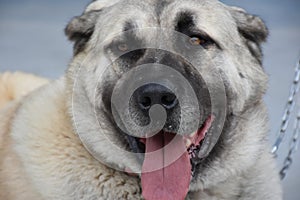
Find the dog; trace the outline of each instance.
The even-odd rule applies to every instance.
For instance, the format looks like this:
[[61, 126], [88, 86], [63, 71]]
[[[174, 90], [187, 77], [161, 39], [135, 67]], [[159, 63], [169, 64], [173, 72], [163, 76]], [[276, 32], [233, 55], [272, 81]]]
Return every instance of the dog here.
[[58, 80], [51, 82], [4, 106], [0, 114], [1, 157], [0, 168], [0, 199], [60, 199], [64, 200], [85, 199], [144, 199], [148, 200], [161, 199], [199, 199], [248, 200], [252, 199], [277, 200], [283, 199], [278, 172], [267, 141], [268, 127], [268, 118], [263, 99], [267, 86], [267, 76], [263, 70], [261, 44], [267, 39], [268, 31], [262, 20], [240, 8], [228, 6], [216, 0], [97, 0], [89, 4], [82, 15], [73, 18], [64, 30], [69, 40], [74, 41], [74, 55], [64, 76]]

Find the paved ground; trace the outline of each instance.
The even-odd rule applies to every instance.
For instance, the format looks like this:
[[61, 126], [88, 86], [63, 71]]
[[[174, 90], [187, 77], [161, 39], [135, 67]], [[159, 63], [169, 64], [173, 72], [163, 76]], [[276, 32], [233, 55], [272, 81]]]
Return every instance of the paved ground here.
[[[30, 0], [25, 1], [19, 0], [0, 0], [0, 71], [9, 70], [19, 70], [37, 74], [51, 78], [56, 78], [62, 75], [72, 54], [71, 50], [72, 48], [71, 43], [67, 41], [64, 36], [63, 29], [72, 16], [80, 14], [85, 6], [89, 1], [55, 0], [48, 1]], [[251, 0], [223, 0], [223, 2], [233, 5], [239, 5], [252, 13], [258, 14], [265, 20], [269, 27], [271, 34], [267, 44], [264, 46], [265, 58], [264, 66], [267, 72], [270, 76], [270, 87], [268, 93], [265, 98], [270, 112], [271, 128], [270, 138], [273, 143], [275, 134], [278, 129], [284, 105], [288, 95], [288, 91], [293, 75], [293, 68], [298, 56], [300, 55], [300, 12], [298, 11], [300, 7], [300, 1], [296, 0], [275, 0], [271, 1]], [[300, 200], [300, 150], [297, 154], [297, 159], [284, 183], [285, 199], [290, 200]], [[287, 139], [282, 147], [281, 153], [278, 159], [279, 166], [281, 165], [283, 156], [288, 145]]]

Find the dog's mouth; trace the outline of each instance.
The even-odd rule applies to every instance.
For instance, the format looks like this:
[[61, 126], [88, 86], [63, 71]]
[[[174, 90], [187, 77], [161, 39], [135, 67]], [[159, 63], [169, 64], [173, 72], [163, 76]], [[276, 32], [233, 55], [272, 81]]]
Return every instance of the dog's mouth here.
[[148, 200], [161, 199], [184, 199], [188, 192], [190, 182], [194, 174], [196, 164], [201, 159], [198, 155], [207, 132], [208, 132], [214, 119], [212, 115], [206, 119], [201, 128], [193, 133], [184, 136], [174, 133], [167, 132], [162, 130], [154, 136], [147, 138], [139, 138], [131, 136], [128, 136], [128, 141], [131, 148], [138, 149], [138, 153], [145, 153], [142, 159], [142, 171], [141, 175], [142, 189], [144, 198]]

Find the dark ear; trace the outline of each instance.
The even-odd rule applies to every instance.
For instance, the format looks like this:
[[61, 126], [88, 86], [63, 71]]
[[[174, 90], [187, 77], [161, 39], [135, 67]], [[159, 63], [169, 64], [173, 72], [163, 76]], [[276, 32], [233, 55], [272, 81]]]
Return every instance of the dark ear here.
[[268, 30], [265, 24], [262, 19], [257, 16], [252, 15], [247, 13], [245, 10], [235, 7], [230, 7], [230, 11], [233, 17], [236, 21], [239, 33], [240, 33], [245, 40], [245, 42], [253, 56], [261, 63], [262, 61], [262, 56], [261, 43], [266, 41], [266, 39], [268, 35]]
[[75, 55], [84, 49], [84, 48], [86, 44], [89, 40], [94, 31], [95, 25], [99, 16], [100, 10], [94, 10], [85, 13], [80, 16], [74, 17], [65, 28], [65, 33], [69, 40], [73, 41], [75, 42], [74, 47], [74, 53]]

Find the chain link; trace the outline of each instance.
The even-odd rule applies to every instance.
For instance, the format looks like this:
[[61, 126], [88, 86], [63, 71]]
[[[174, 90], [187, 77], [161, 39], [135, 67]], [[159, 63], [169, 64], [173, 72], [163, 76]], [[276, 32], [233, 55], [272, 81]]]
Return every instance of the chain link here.
[[[291, 118], [291, 114], [293, 113], [295, 106], [300, 85], [300, 60], [299, 60], [295, 69], [295, 77], [293, 81], [293, 83], [290, 90], [290, 94], [284, 111], [278, 137], [275, 142], [271, 151], [274, 156], [277, 156], [277, 152], [286, 134], [286, 131], [288, 127]], [[282, 169], [280, 171], [280, 175], [281, 179], [285, 178], [287, 171], [290, 167], [293, 161], [292, 157], [293, 153], [297, 150], [298, 141], [300, 129], [300, 107], [298, 107], [298, 114], [295, 120], [293, 134], [292, 140], [291, 140], [288, 154], [285, 159], [283, 165]]]

